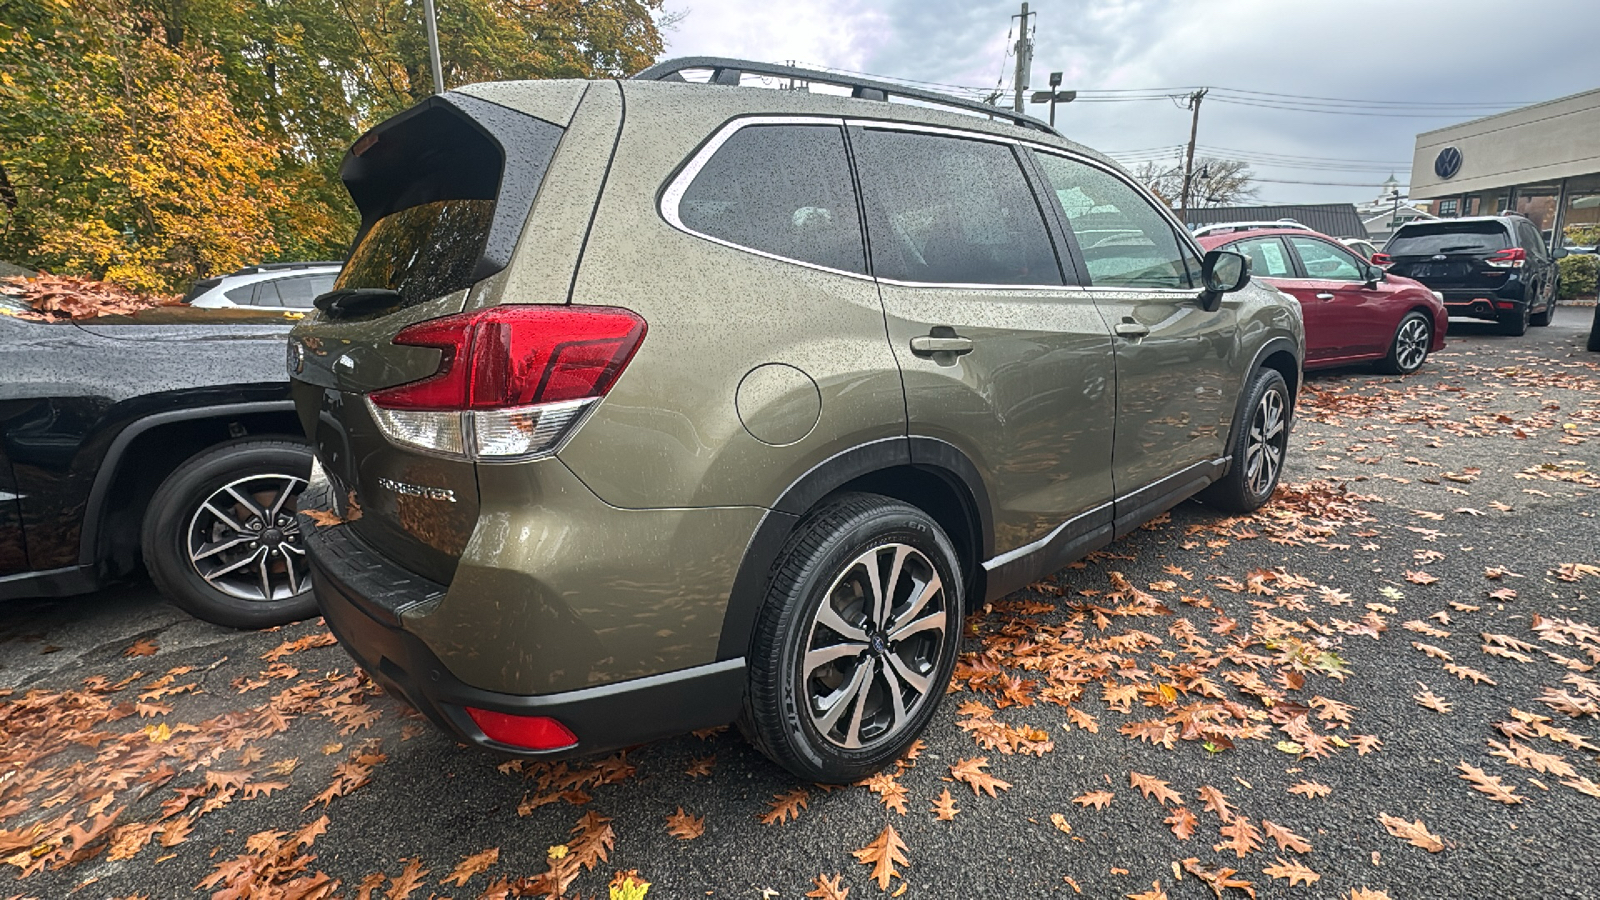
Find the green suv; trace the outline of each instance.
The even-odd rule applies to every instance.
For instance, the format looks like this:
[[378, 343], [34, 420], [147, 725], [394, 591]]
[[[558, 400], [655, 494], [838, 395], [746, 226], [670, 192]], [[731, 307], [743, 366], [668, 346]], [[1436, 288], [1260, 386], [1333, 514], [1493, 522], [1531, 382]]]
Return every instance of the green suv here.
[[[432, 98], [376, 127], [352, 147], [341, 173], [363, 221], [338, 281], [289, 340], [293, 395], [318, 459], [302, 507], [316, 595], [330, 628], [372, 677], [468, 743], [534, 757], [586, 754], [736, 720], [756, 747], [803, 779], [853, 781], [897, 759], [929, 721], [952, 673], [966, 613], [1060, 568], [1194, 494], [1231, 513], [1266, 502], [1280, 473], [1303, 357], [1303, 326], [1293, 298], [1250, 281], [1244, 258], [1222, 250], [1203, 255], [1167, 209], [1114, 164], [1023, 115], [884, 83], [734, 60], [693, 59], [661, 64], [632, 80], [476, 84]], [[778, 91], [738, 86], [760, 77], [810, 88]]]

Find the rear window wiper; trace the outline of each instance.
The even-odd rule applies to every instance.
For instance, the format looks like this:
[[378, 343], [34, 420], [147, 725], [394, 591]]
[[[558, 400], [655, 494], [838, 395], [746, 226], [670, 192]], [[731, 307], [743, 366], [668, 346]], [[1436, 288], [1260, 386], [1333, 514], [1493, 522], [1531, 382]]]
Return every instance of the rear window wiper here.
[[1491, 249], [1482, 245], [1460, 245], [1458, 246], [1449, 246], [1440, 248], [1439, 252], [1480, 251]]
[[319, 296], [312, 302], [315, 307], [333, 317], [351, 316], [397, 305], [401, 300], [401, 294], [396, 290], [381, 288], [362, 287], [335, 290]]

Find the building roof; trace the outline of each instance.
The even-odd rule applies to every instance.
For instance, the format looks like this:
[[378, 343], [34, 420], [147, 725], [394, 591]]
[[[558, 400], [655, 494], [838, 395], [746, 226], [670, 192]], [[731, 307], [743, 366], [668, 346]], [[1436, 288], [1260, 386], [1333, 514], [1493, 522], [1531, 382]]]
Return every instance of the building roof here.
[[1328, 236], [1367, 238], [1368, 234], [1354, 205], [1350, 203], [1225, 207], [1188, 210], [1185, 224], [1191, 227], [1222, 223], [1251, 221], [1271, 221], [1288, 218]]

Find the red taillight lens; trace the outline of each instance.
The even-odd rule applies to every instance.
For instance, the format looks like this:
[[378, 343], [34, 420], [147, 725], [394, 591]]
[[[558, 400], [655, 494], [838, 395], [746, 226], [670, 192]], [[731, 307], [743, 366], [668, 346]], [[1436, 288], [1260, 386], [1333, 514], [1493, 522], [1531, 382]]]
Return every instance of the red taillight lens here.
[[393, 443], [439, 455], [490, 462], [528, 460], [552, 454], [596, 400], [610, 390], [638, 348], [646, 332], [646, 322], [632, 311], [617, 308], [511, 305], [426, 321], [407, 327], [394, 337], [393, 344], [438, 348], [442, 354], [437, 372], [427, 378], [368, 394], [368, 408], [380, 429]]
[[466, 707], [465, 711], [484, 734], [492, 740], [520, 748], [535, 750], [555, 750], [574, 746], [578, 741], [576, 735], [559, 721], [549, 717], [512, 715], [488, 710]]
[[1526, 251], [1520, 246], [1499, 251], [1484, 260], [1491, 266], [1502, 268], [1518, 268], [1524, 265], [1526, 258]]
[[386, 409], [441, 410], [487, 410], [604, 396], [631, 359], [647, 330], [644, 320], [629, 310], [603, 307], [535, 306], [503, 306], [418, 323], [406, 328], [393, 338], [394, 344], [440, 348], [442, 354], [439, 370], [429, 378], [372, 393], [372, 403]]
[[1375, 252], [1372, 256], [1370, 261], [1375, 265], [1384, 266], [1392, 265], [1393, 261], [1389, 254], [1379, 252]]

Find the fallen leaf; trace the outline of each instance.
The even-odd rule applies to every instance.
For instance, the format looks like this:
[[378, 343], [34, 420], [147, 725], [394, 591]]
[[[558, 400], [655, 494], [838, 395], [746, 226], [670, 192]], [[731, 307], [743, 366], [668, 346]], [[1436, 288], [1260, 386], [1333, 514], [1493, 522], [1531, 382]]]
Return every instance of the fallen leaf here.
[[1380, 813], [1378, 819], [1389, 833], [1431, 853], [1441, 852], [1444, 848], [1444, 843], [1439, 837], [1429, 832], [1420, 819], [1410, 822], [1403, 818], [1391, 816], [1385, 813]]
[[891, 879], [902, 875], [895, 865], [909, 866], [909, 862], [904, 853], [906, 846], [899, 837], [892, 825], [888, 825], [876, 838], [865, 847], [851, 852], [861, 864], [873, 866], [872, 878], [876, 880], [881, 891], [887, 891]]
[[680, 805], [675, 813], [666, 816], [666, 828], [669, 834], [683, 841], [692, 840], [701, 836], [704, 830], [704, 818], [686, 814]]
[[148, 638], [144, 638], [137, 641], [123, 652], [124, 657], [136, 657], [151, 656], [156, 654], [158, 650], [158, 646], [154, 640]]
[[847, 900], [850, 888], [841, 886], [842, 875], [837, 873], [832, 876], [817, 875], [814, 880], [814, 889], [803, 896], [817, 900]]
[[795, 788], [793, 790], [775, 795], [774, 800], [769, 802], [770, 812], [760, 815], [759, 819], [764, 825], [783, 824], [798, 817], [800, 811], [808, 807], [809, 792], [803, 788]]
[[931, 810], [937, 819], [943, 821], [952, 821], [960, 811], [956, 806], [948, 788], [944, 788], [939, 798], [934, 799]]
[[1112, 800], [1114, 795], [1111, 791], [1099, 791], [1089, 792], [1074, 798], [1072, 802], [1087, 808], [1091, 806], [1102, 811]]
[[464, 859], [453, 868], [449, 875], [442, 880], [440, 884], [447, 884], [454, 881], [457, 887], [464, 886], [470, 878], [485, 871], [499, 860], [499, 848], [495, 847], [469, 856]]
[[1171, 790], [1168, 782], [1138, 772], [1130, 771], [1130, 778], [1131, 786], [1139, 790], [1147, 800], [1153, 796], [1165, 807], [1170, 802], [1181, 806], [1182, 798], [1178, 792]]
[[981, 790], [995, 798], [997, 790], [1008, 790], [1012, 784], [980, 770], [988, 766], [987, 756], [969, 759], [963, 759], [949, 767], [952, 776], [955, 780], [968, 784], [976, 796]]
[[1296, 861], [1287, 861], [1278, 856], [1276, 863], [1263, 868], [1263, 872], [1272, 878], [1288, 880], [1291, 887], [1301, 884], [1309, 885], [1320, 879], [1320, 875]]

